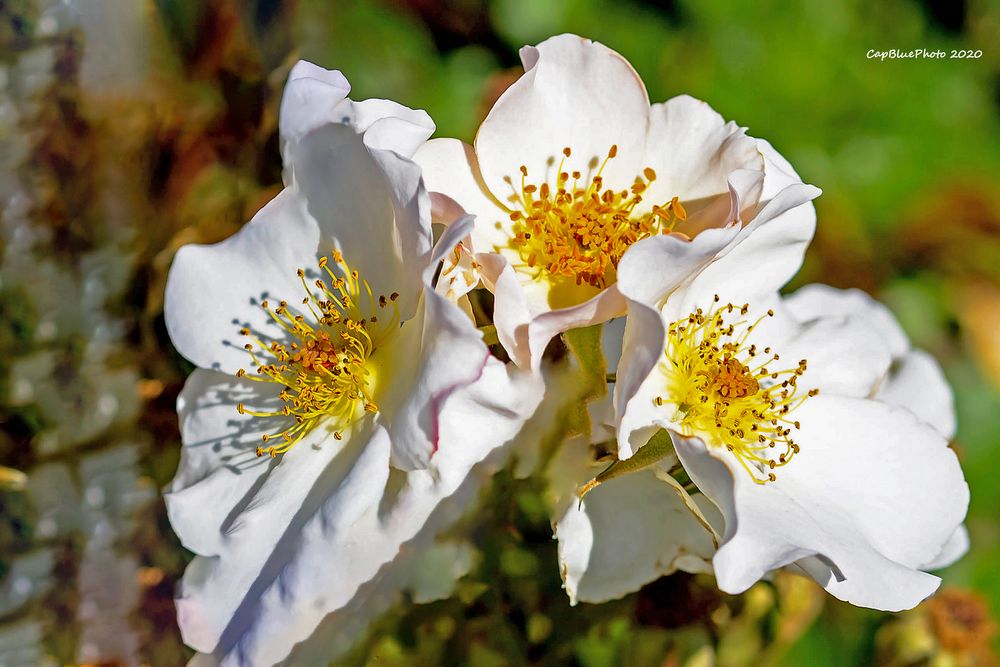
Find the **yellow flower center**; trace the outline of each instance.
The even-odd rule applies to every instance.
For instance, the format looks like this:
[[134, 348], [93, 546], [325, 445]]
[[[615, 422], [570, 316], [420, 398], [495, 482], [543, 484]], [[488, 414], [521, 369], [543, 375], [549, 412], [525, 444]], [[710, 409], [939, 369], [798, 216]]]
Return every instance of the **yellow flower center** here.
[[510, 246], [519, 256], [521, 264], [515, 266], [536, 279], [548, 281], [552, 286], [550, 300], [555, 307], [581, 302], [615, 282], [617, 268], [623, 254], [634, 242], [650, 236], [673, 232], [677, 223], [686, 220], [686, 211], [676, 197], [663, 205], [655, 205], [645, 213], [635, 213], [644, 193], [656, 178], [655, 171], [647, 166], [628, 189], [618, 191], [605, 188], [602, 174], [607, 162], [617, 156], [617, 146], [613, 145], [594, 177], [583, 180], [580, 171], [564, 172], [565, 159], [572, 154], [569, 147], [563, 149], [564, 156], [557, 171], [555, 188], [547, 182], [536, 184], [528, 182], [528, 169], [521, 165], [521, 188], [511, 199], [514, 209], [510, 216], [513, 225]]
[[772, 367], [780, 361], [780, 356], [770, 348], [746, 343], [750, 334], [765, 318], [775, 315], [771, 310], [753, 322], [743, 319], [749, 311], [749, 304], [717, 306], [719, 299], [717, 295], [713, 307], [706, 313], [700, 308], [687, 317], [669, 324], [664, 358], [659, 367], [666, 380], [666, 396], [657, 396], [654, 400], [657, 406], [666, 406], [673, 411], [672, 420], [683, 434], [702, 438], [709, 447], [726, 447], [758, 484], [774, 481], [776, 468], [786, 465], [799, 450], [790, 433], [801, 426], [790, 414], [809, 397], [819, 394], [817, 388], [797, 396], [799, 377], [807, 370], [807, 361], [802, 359], [795, 367], [777, 370]]
[[[288, 450], [321, 422], [329, 420], [334, 426], [333, 436], [340, 441], [344, 430], [362, 413], [379, 411], [372, 399], [375, 381], [372, 357], [386, 337], [399, 328], [398, 293], [375, 297], [368, 283], [349, 267], [339, 252], [335, 251], [332, 256], [336, 272], [330, 266], [328, 258], [322, 257], [317, 264], [327, 278], [314, 280], [318, 293], [309, 288], [303, 268], [297, 271], [306, 295], [301, 302], [303, 309], [294, 309], [284, 300], [274, 309], [266, 300], [260, 305], [284, 332], [283, 340], [256, 335], [244, 327], [240, 333], [255, 340], [244, 346], [251, 358], [255, 374], [240, 368], [238, 377], [282, 386], [278, 395], [283, 407], [276, 409], [250, 409], [242, 403], [237, 405], [237, 412], [263, 418], [283, 418], [282, 427], [261, 436], [264, 444], [257, 448], [257, 456], [267, 453], [273, 457]], [[392, 315], [383, 321], [378, 313], [391, 305]], [[280, 444], [267, 444], [278, 439]]]

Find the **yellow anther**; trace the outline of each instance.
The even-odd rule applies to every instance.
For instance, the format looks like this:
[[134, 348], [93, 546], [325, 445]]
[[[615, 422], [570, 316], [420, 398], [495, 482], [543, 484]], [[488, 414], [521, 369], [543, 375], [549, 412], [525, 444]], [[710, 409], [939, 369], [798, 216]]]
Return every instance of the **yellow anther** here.
[[[660, 365], [667, 389], [667, 400], [655, 399], [657, 407], [668, 403], [675, 424], [683, 434], [701, 437], [709, 447], [720, 447], [733, 454], [755, 481], [763, 484], [776, 478], [770, 471], [789, 463], [800, 448], [790, 436], [793, 428], [800, 428], [800, 422], [788, 420], [790, 413], [819, 390], [810, 390], [806, 396], [796, 396], [796, 378], [807, 370], [807, 363], [802, 359], [796, 367], [782, 370], [770, 370], [756, 358], [757, 346], [745, 344], [751, 333], [771, 311], [754, 321], [739, 319], [749, 311], [749, 305], [714, 305], [707, 313], [700, 309], [668, 326], [664, 360]], [[766, 361], [773, 361], [780, 357], [765, 347]], [[719, 304], [720, 298], [715, 294], [712, 304]]]
[[670, 208], [680, 222], [686, 221], [687, 217], [687, 213], [685, 208], [675, 195], [670, 202]]
[[[677, 224], [686, 218], [686, 213], [675, 196], [668, 204], [652, 206], [649, 212], [638, 212], [637, 207], [657, 175], [652, 168], [646, 167], [627, 190], [604, 189], [603, 171], [609, 161], [617, 156], [618, 148], [612, 144], [601, 166], [588, 182], [581, 183], [580, 170], [572, 170], [572, 181], [561, 163], [555, 173], [555, 183], [545, 182], [539, 184], [527, 183], [528, 169], [521, 166], [522, 183], [513, 200], [516, 207], [508, 214], [513, 225], [509, 246], [521, 256], [522, 264], [515, 267], [530, 273], [534, 278], [547, 281], [551, 284], [585, 285], [602, 290], [616, 281], [618, 264], [625, 251], [637, 241], [650, 236], [673, 232]], [[564, 161], [573, 153], [568, 147], [563, 150]]]
[[374, 315], [376, 300], [368, 283], [346, 264], [341, 253], [335, 250], [332, 255], [338, 276], [325, 256], [317, 262], [325, 271], [330, 281], [317, 280], [312, 283], [319, 293], [311, 291], [301, 268], [297, 272], [307, 297], [302, 300], [302, 312], [293, 312], [285, 300], [272, 312], [264, 300], [262, 306], [285, 332], [285, 339], [272, 341], [265, 345], [255, 337], [262, 351], [254, 353], [252, 344], [245, 345], [257, 372], [251, 377], [241, 368], [237, 376], [281, 386], [278, 398], [283, 405], [264, 409], [249, 409], [242, 402], [236, 405], [238, 413], [274, 421], [274, 428], [260, 436], [264, 443], [280, 436], [281, 444], [257, 449], [258, 457], [266, 451], [272, 458], [285, 452], [321, 423], [335, 423], [334, 439], [343, 439], [343, 429], [360, 417], [361, 411], [374, 412], [378, 410], [371, 398], [376, 379], [370, 359], [382, 342], [399, 328], [399, 312], [395, 302], [399, 295], [395, 292], [388, 300], [384, 295], [377, 298], [378, 307], [384, 308], [392, 302], [392, 317], [383, 321]]

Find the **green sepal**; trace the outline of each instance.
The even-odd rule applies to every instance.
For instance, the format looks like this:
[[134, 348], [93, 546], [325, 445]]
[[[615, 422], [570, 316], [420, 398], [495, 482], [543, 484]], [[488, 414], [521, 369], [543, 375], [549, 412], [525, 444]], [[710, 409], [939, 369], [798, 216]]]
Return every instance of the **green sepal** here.
[[479, 331], [483, 334], [483, 343], [488, 346], [499, 345], [499, 340], [496, 325], [490, 324], [478, 327]]
[[587, 327], [569, 330], [563, 334], [565, 343], [577, 360], [586, 382], [588, 398], [594, 398], [604, 396], [607, 390], [607, 363], [603, 353], [601, 340], [603, 324], [598, 324]]
[[670, 436], [666, 430], [660, 428], [631, 458], [615, 461], [591, 480], [580, 487], [577, 492], [581, 504], [585, 495], [601, 484], [617, 477], [647, 468], [655, 464], [674, 453], [674, 448]]
[[577, 398], [568, 408], [567, 414], [568, 420], [566, 435], [590, 434], [590, 419], [587, 409], [589, 403], [604, 397], [607, 392], [606, 372], [607, 366], [601, 344], [602, 323], [593, 326], [570, 330], [563, 334], [563, 339], [570, 352], [575, 359], [577, 368], [572, 371], [578, 378]]

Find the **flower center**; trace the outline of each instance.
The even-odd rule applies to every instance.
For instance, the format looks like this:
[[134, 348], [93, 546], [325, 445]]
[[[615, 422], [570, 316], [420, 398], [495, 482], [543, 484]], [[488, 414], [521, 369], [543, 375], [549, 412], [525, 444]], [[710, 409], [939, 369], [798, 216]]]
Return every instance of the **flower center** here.
[[[379, 411], [371, 397], [375, 380], [371, 360], [378, 347], [400, 325], [396, 293], [375, 297], [368, 283], [348, 266], [339, 251], [334, 251], [332, 258], [337, 271], [331, 267], [327, 257], [320, 258], [318, 265], [327, 277], [313, 281], [318, 293], [309, 288], [303, 268], [297, 271], [306, 295], [302, 300], [303, 311], [293, 310], [285, 300], [273, 309], [266, 299], [260, 305], [284, 332], [283, 340], [256, 335], [245, 327], [240, 333], [255, 341], [244, 346], [251, 358], [255, 374], [240, 369], [236, 376], [282, 386], [278, 396], [281, 408], [250, 409], [242, 403], [237, 405], [237, 412], [263, 418], [285, 418], [282, 427], [261, 436], [264, 444], [257, 448], [257, 456], [267, 453], [273, 457], [288, 450], [323, 420], [333, 420], [335, 439], [342, 440], [343, 432], [360, 414]], [[391, 305], [392, 315], [383, 322], [377, 313]], [[279, 444], [267, 444], [278, 438]]]
[[518, 254], [523, 263], [521, 267], [537, 279], [603, 289], [615, 282], [617, 267], [624, 252], [636, 241], [650, 236], [672, 232], [677, 224], [687, 219], [686, 211], [676, 197], [662, 206], [654, 205], [648, 212], [636, 214], [635, 210], [649, 186], [656, 178], [655, 170], [646, 167], [628, 190], [605, 189], [602, 174], [606, 164], [618, 154], [614, 144], [595, 175], [584, 181], [579, 171], [564, 172], [565, 159], [571, 156], [571, 148], [564, 148], [553, 189], [547, 181], [538, 185], [528, 182], [528, 169], [521, 165], [521, 188], [512, 198], [514, 209], [510, 216], [513, 225], [510, 245]]
[[769, 366], [780, 361], [780, 356], [769, 347], [760, 348], [755, 344], [746, 344], [750, 333], [766, 318], [775, 315], [771, 310], [753, 322], [743, 319], [749, 311], [749, 304], [717, 306], [720, 297], [715, 296], [713, 307], [706, 313], [700, 308], [690, 315], [669, 325], [664, 359], [659, 367], [666, 380], [666, 396], [658, 396], [654, 399], [657, 406], [670, 406], [673, 421], [684, 435], [701, 437], [709, 447], [724, 447], [733, 454], [756, 483], [775, 481], [774, 469], [787, 464], [800, 449], [790, 434], [801, 425], [790, 414], [809, 397], [819, 394], [817, 388], [797, 396], [799, 377], [807, 370], [807, 360], [800, 360], [795, 367], [777, 370]]

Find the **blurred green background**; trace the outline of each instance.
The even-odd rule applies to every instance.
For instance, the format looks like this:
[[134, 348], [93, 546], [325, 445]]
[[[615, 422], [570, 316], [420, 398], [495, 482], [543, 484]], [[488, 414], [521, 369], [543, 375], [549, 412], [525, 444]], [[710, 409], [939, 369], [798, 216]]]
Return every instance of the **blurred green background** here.
[[[990, 0], [765, 1], [749, 4], [704, 0], [353, 0], [278, 2], [259, 0], [1, 0], [0, 5], [0, 512], [0, 665], [182, 665], [189, 655], [176, 630], [171, 593], [189, 557], [171, 534], [159, 492], [175, 471], [179, 450], [174, 401], [190, 366], [173, 351], [162, 324], [162, 294], [166, 270], [178, 246], [228, 237], [280, 188], [276, 110], [287, 69], [300, 57], [343, 71], [353, 85], [352, 98], [385, 97], [429, 111], [440, 134], [470, 140], [492, 102], [519, 73], [518, 47], [567, 30], [596, 39], [626, 55], [644, 79], [654, 102], [684, 92], [704, 100], [783, 152], [807, 182], [821, 186], [818, 233], [796, 285], [814, 281], [863, 288], [889, 304], [914, 340], [940, 359], [955, 390], [960, 429], [955, 443], [972, 489], [970, 555], [946, 571], [942, 593], [911, 612], [896, 616], [849, 608], [797, 577], [783, 575], [736, 598], [717, 593], [710, 579], [673, 574], [618, 602], [570, 608], [560, 584], [541, 480], [498, 476], [475, 526], [479, 561], [452, 599], [419, 606], [402, 600], [341, 664], [401, 665], [762, 666], [957, 666], [998, 664], [995, 616], [1000, 607], [1000, 484], [994, 483], [1000, 446], [1000, 7]], [[981, 50], [976, 59], [872, 60], [866, 53], [891, 49]]]

